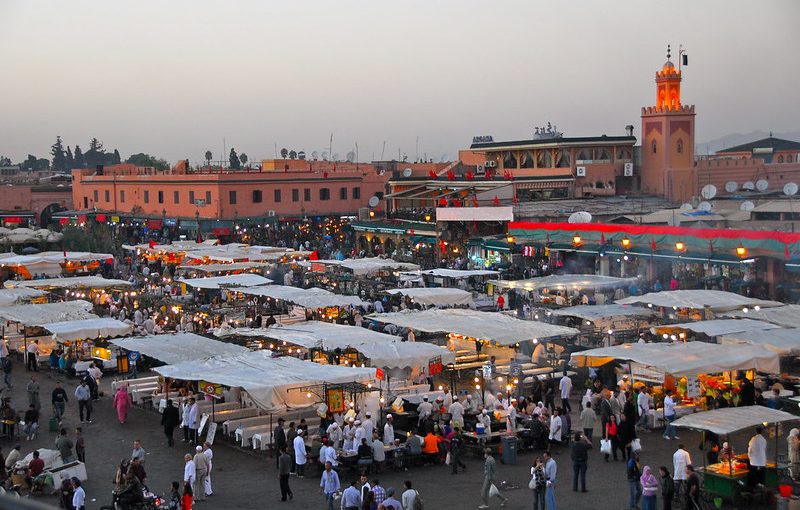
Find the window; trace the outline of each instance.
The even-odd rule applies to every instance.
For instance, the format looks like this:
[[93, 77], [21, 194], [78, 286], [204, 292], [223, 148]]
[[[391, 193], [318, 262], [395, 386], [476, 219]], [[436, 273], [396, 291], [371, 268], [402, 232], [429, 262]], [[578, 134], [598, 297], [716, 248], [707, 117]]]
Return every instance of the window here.
[[517, 168], [517, 159], [515, 155], [511, 152], [507, 152], [504, 157], [503, 162], [503, 168], [510, 169]]
[[149, 191], [144, 189], [143, 196], [144, 203], [149, 203]]
[[196, 201], [194, 191], [189, 191], [189, 203], [192, 205], [194, 205]]
[[778, 163], [783, 163], [784, 161], [784, 156], [782, 155], [781, 154], [778, 158]]
[[787, 155], [786, 157], [786, 161], [787, 163], [791, 163], [793, 158], [792, 157], [791, 155]]
[[106, 203], [110, 202], [110, 192], [109, 190], [105, 190], [104, 193], [104, 198]]
[[252, 195], [252, 199], [253, 203], [259, 203], [263, 202], [263, 192], [260, 190], [253, 190]]
[[347, 200], [348, 198], [348, 190], [346, 187], [342, 187], [341, 186], [339, 196], [340, 194], [340, 200]]
[[158, 202], [159, 204], [163, 204], [164, 202], [164, 192], [162, 191], [158, 191]]
[[657, 153], [657, 146], [656, 141], [653, 141], [652, 144], [652, 152], [653, 154]]
[[211, 191], [206, 191], [205, 194], [205, 200], [206, 204], [211, 204], [212, 198]]
[[125, 201], [125, 192], [124, 190], [120, 190], [120, 202], [124, 203]]
[[676, 149], [678, 154], [684, 153], [683, 152], [683, 141], [679, 139], [677, 142], [677, 146]]
[[94, 190], [93, 193], [93, 198], [94, 202], [98, 202], [99, 198], [99, 192], [98, 190]]
[[311, 191], [309, 188], [305, 188], [304, 191], [304, 201], [307, 202], [311, 201]]
[[292, 202], [298, 202], [299, 200], [299, 189], [292, 189]]
[[280, 203], [281, 201], [281, 190], [279, 189], [275, 189], [274, 192], [274, 202], [276, 203]]
[[173, 194], [173, 200], [174, 204], [179, 204], [180, 192], [178, 191], [174, 191]]
[[330, 200], [330, 189], [328, 188], [320, 188], [319, 193], [319, 199], [324, 201], [326, 200]]
[[352, 198], [357, 200], [360, 199], [361, 196], [360, 187], [354, 187], [352, 190]]
[[229, 191], [229, 203], [232, 204], [232, 205], [237, 203], [237, 192], [233, 190]]

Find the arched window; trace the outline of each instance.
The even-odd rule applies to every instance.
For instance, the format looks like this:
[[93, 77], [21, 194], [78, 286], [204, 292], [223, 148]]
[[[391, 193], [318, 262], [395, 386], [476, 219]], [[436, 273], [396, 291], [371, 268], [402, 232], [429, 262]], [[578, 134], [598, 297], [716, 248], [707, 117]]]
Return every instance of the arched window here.
[[657, 144], [655, 140], [652, 143], [652, 152], [653, 154], [657, 153]]
[[786, 160], [787, 163], [791, 163], [793, 158], [792, 157], [791, 155], [787, 155]]
[[537, 161], [537, 168], [553, 168], [552, 157], [550, 150], [546, 149], [539, 151]]
[[784, 161], [784, 157], [783, 155], [779, 155], [778, 159], [778, 163], [783, 163]]
[[534, 168], [534, 162], [533, 155], [529, 152], [525, 152], [521, 160], [521, 168]]
[[561, 168], [570, 167], [571, 164], [570, 153], [568, 150], [563, 150], [563, 149], [558, 152], [557, 158], [556, 167]]
[[504, 155], [503, 164], [503, 168], [508, 169], [513, 169], [517, 168], [517, 160], [512, 152], [508, 152]]
[[677, 142], [677, 153], [679, 154], [683, 153], [683, 141], [679, 139]]

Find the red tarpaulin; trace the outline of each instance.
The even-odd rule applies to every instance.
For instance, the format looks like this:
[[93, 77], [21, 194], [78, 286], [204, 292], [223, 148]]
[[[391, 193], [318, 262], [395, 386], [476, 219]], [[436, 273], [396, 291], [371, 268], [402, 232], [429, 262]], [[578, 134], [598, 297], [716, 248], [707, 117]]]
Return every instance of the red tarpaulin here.
[[318, 250], [313, 250], [309, 256], [309, 260], [319, 260], [319, 255], [317, 251]]
[[146, 223], [147, 228], [152, 229], [160, 229], [162, 226], [162, 220], [150, 219], [151, 220], [147, 220], [147, 225]]
[[106, 220], [106, 215], [104, 214], [98, 214], [95, 216], [95, 220], [98, 222], [105, 222]]
[[231, 229], [228, 227], [218, 227], [213, 229], [213, 234], [216, 236], [227, 236], [231, 234]]

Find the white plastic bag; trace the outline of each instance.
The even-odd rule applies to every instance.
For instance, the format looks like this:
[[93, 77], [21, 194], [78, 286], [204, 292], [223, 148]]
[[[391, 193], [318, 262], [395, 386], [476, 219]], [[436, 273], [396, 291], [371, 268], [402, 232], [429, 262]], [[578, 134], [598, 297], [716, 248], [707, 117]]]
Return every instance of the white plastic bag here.
[[445, 463], [446, 465], [450, 465], [451, 461], [451, 454], [452, 453], [448, 452], [445, 459]]
[[610, 454], [612, 453], [612, 449], [611, 440], [607, 439], [601, 439], [600, 444], [600, 452], [604, 454]]
[[640, 440], [639, 438], [636, 438], [632, 440], [631, 445], [631, 451], [634, 452], [640, 452], [642, 449], [641, 445]]
[[492, 483], [489, 490], [489, 497], [498, 497], [500, 496], [500, 492], [496, 485]]

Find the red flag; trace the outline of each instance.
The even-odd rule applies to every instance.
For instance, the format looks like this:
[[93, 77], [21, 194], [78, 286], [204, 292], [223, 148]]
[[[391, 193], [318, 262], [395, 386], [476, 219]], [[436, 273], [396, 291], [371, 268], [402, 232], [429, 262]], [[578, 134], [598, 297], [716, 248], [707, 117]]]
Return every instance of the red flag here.
[[454, 207], [461, 207], [461, 201], [458, 199], [454, 199], [453, 203]]
[[438, 200], [439, 207], [446, 207], [447, 205], [447, 200], [443, 197], [441, 198]]
[[512, 200], [514, 205], [515, 204], [517, 203], [517, 199], [516, 194], [514, 194]]
[[492, 180], [493, 174], [491, 169], [486, 169], [485, 172], [485, 179], [488, 180]]
[[431, 179], [437, 179], [438, 175], [437, 174], [434, 170], [430, 170], [428, 174]]
[[499, 200], [498, 196], [495, 196], [493, 201], [495, 206], [499, 206]]
[[332, 171], [335, 172], [336, 172], [336, 164], [334, 163]]
[[472, 198], [473, 205], [474, 207], [478, 207], [479, 205], [477, 197], [477, 195], [473, 195]]
[[784, 244], [784, 255], [787, 261], [788, 260], [792, 257], [791, 256], [789, 249], [788, 244]]
[[472, 172], [468, 171], [466, 173], [466, 179], [469, 180], [474, 180], [474, 175]]
[[63, 252], [63, 255], [66, 260], [67, 257], [67, 253], [65, 249]]
[[447, 176], [448, 180], [452, 180], [451, 181], [455, 180], [455, 175], [453, 171], [451, 170], [447, 172]]
[[309, 260], [319, 260], [319, 257], [318, 252], [316, 249], [309, 254]]
[[605, 240], [604, 233], [601, 232], [601, 244], [605, 244], [606, 241]]
[[654, 239], [655, 238], [651, 238], [651, 244], [650, 242], [651, 250], [651, 251], [655, 252], [656, 250], [656, 243]]
[[149, 243], [149, 245], [150, 249], [154, 249], [156, 245], [156, 242], [154, 240], [150, 240]]

